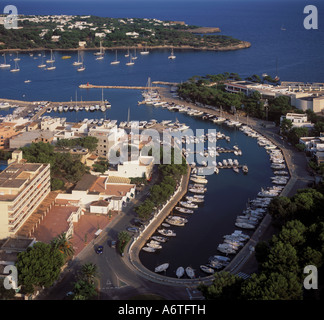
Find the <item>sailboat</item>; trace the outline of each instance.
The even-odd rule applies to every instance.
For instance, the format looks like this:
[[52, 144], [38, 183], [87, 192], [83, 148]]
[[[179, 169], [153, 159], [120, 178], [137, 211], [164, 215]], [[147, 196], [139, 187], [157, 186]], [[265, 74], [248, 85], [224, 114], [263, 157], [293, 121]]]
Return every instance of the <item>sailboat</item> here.
[[85, 67], [83, 61], [83, 55], [82, 57], [81, 66], [76, 70], [79, 72], [81, 72], [85, 70]]
[[45, 68], [46, 66], [46, 64], [44, 64], [44, 56], [42, 56], [42, 63], [39, 65], [37, 66], [40, 68]]
[[120, 63], [121, 62], [117, 60], [117, 49], [116, 51], [116, 56], [115, 60], [110, 63], [110, 64], [115, 65]]
[[5, 53], [3, 54], [4, 58], [4, 63], [0, 64], [0, 68], [10, 68], [11, 66], [11, 65], [6, 63], [6, 60]]
[[10, 70], [10, 72], [16, 72], [20, 71], [20, 69], [18, 65], [18, 63], [19, 62], [15, 61], [15, 68]]
[[96, 60], [100, 60], [104, 58], [104, 51], [102, 45], [102, 41], [100, 41], [100, 51], [93, 54], [99, 57], [96, 58]]
[[82, 61], [80, 61], [80, 52], [78, 49], [78, 61], [73, 62], [73, 65], [76, 66], [82, 65]]
[[126, 56], [124, 57], [129, 57], [130, 53], [129, 54], [129, 49], [128, 47], [128, 53], [124, 55]]
[[286, 27], [285, 29], [284, 25], [282, 25], [281, 28], [282, 31], [286, 31]]
[[135, 64], [132, 59], [132, 55], [130, 55], [130, 61], [127, 63], [125, 64], [128, 66], [134, 65]]
[[171, 50], [171, 55], [167, 58], [170, 59], [176, 59], [176, 56], [174, 55], [173, 48]]
[[134, 57], [133, 55], [132, 60], [136, 60], [137, 59], [136, 52], [136, 47], [134, 50]]
[[17, 57], [12, 60], [16, 61], [20, 61], [20, 58], [18, 56], [18, 51], [17, 53]]
[[54, 63], [55, 61], [53, 54], [52, 48], [51, 50], [51, 58], [48, 60], [46, 60], [46, 63]]
[[51, 62], [50, 65], [52, 66], [47, 67], [46, 70], [55, 70], [56, 68], [56, 66], [54, 66], [54, 62]]
[[145, 46], [145, 50], [140, 52], [140, 54], [145, 55], [149, 54], [149, 51], [147, 51], [147, 43]]

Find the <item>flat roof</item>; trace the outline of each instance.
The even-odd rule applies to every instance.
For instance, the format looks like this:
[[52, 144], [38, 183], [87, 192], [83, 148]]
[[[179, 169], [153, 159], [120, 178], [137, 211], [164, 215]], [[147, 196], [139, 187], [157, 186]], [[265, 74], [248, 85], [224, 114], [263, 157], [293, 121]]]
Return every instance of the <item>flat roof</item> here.
[[85, 174], [79, 182], [78, 182], [73, 190], [78, 191], [86, 191], [90, 190], [91, 186], [94, 184], [98, 177], [90, 174]]
[[0, 173], [0, 188], [18, 188], [22, 186], [26, 181], [32, 178], [33, 178], [33, 173], [34, 173], [39, 170], [42, 166], [46, 166], [44, 164], [24, 163], [14, 163], [10, 165], [9, 165], [5, 170]]

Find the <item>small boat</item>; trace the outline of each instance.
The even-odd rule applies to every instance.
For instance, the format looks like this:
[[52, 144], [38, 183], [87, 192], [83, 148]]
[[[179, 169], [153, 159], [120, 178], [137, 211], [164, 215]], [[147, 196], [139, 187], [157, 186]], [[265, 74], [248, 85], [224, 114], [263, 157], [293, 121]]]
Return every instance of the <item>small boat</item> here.
[[68, 59], [72, 58], [71, 57], [71, 56], [64, 55], [66, 56], [62, 56], [62, 58], [63, 60]]
[[32, 81], [30, 80], [25, 80], [24, 83], [30, 83]]
[[154, 243], [147, 243], [147, 246], [154, 249], [162, 249], [162, 246]]
[[242, 169], [243, 173], [248, 173], [248, 167], [245, 165], [243, 165]]
[[51, 50], [51, 55], [50, 59], [46, 60], [46, 63], [54, 63], [55, 61], [53, 54], [53, 50]]
[[187, 267], [185, 270], [188, 277], [192, 279], [195, 277], [195, 273], [193, 269], [191, 267]]
[[6, 60], [5, 53], [3, 54], [4, 58], [4, 63], [0, 64], [0, 68], [10, 68], [11, 66], [11, 65], [6, 63]]
[[19, 65], [18, 67], [18, 63], [19, 62], [15, 61], [15, 68], [11, 69], [10, 72], [19, 72], [20, 70]]
[[159, 236], [152, 236], [152, 240], [153, 239], [159, 242], [166, 242], [167, 238]]
[[149, 54], [149, 51], [147, 51], [147, 45], [146, 43], [144, 51], [141, 51], [140, 53], [141, 55], [145, 55]]
[[115, 65], [120, 63], [121, 62], [117, 60], [117, 49], [116, 51], [116, 56], [115, 60], [110, 63], [110, 64]]
[[211, 268], [204, 265], [202, 265], [201, 264], [200, 269], [206, 273], [210, 274], [214, 274], [215, 273], [214, 269]]
[[169, 266], [169, 263], [165, 263], [161, 265], [159, 265], [159, 266], [155, 268], [155, 272], [162, 272], [167, 270]]
[[198, 198], [194, 196], [186, 196], [186, 199], [191, 202], [202, 203], [204, 202], [204, 199], [202, 198]]
[[176, 272], [176, 276], [179, 278], [181, 278], [184, 274], [185, 271], [183, 267], [181, 266], [177, 268]]
[[175, 207], [176, 210], [180, 212], [190, 214], [194, 213], [194, 211], [186, 208], [179, 207]]
[[147, 252], [155, 252], [156, 250], [154, 248], [150, 247], [144, 247], [141, 249]]
[[198, 207], [198, 205], [194, 203], [187, 201], [188, 202], [184, 201], [180, 201], [179, 203], [181, 203], [179, 204], [186, 208], [193, 209], [199, 208]]
[[171, 55], [167, 58], [171, 60], [176, 59], [176, 56], [174, 54], [173, 49], [172, 47], [171, 54]]
[[165, 223], [160, 224], [164, 227], [168, 228], [169, 226], [170, 228], [170, 225], [166, 223]]
[[165, 236], [176, 236], [176, 233], [169, 229], [170, 230], [165, 229], [161, 229], [157, 231], [159, 232], [159, 233]]
[[135, 64], [132, 59], [132, 57], [130, 54], [130, 61], [125, 64], [128, 66], [130, 66]]

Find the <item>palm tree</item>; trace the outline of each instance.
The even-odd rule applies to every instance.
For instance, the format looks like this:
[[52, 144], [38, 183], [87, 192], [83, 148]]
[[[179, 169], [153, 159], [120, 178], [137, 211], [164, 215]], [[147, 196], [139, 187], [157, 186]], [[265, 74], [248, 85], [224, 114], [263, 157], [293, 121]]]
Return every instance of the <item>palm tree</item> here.
[[58, 249], [64, 256], [65, 259], [69, 257], [73, 256], [74, 252], [73, 246], [71, 242], [72, 236], [72, 235], [67, 236], [66, 233], [67, 232], [64, 232], [62, 233], [52, 240], [51, 244], [53, 247], [54, 248]]
[[97, 267], [95, 264], [91, 263], [86, 263], [81, 266], [81, 277], [85, 278], [89, 284], [90, 283], [92, 282], [92, 281], [97, 275], [98, 274]]

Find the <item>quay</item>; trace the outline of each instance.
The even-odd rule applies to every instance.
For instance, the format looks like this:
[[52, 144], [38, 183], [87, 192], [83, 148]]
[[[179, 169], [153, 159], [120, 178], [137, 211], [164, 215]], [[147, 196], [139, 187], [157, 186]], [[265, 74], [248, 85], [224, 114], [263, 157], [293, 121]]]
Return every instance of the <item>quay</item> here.
[[144, 90], [155, 89], [155, 87], [137, 86], [122, 86], [104, 85], [98, 85], [86, 84], [83, 84], [79, 85], [79, 88], [84, 89], [100, 88], [101, 89], [123, 89], [140, 90]]

